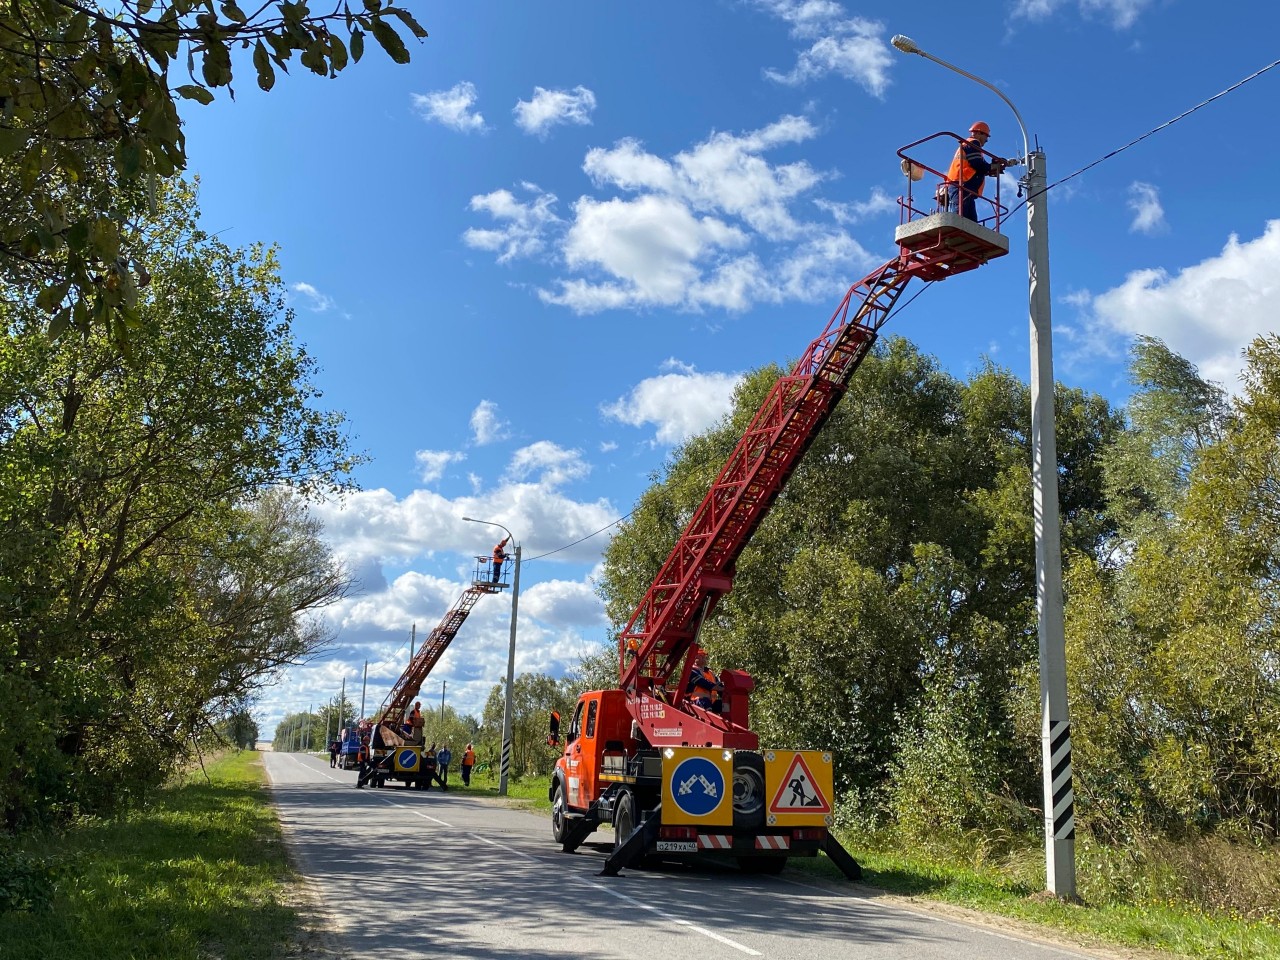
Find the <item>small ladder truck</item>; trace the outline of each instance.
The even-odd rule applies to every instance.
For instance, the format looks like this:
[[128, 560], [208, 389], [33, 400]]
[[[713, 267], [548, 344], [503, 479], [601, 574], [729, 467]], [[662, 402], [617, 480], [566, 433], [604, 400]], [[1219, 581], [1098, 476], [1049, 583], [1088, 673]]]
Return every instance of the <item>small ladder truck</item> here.
[[477, 555], [472, 585], [466, 588], [438, 625], [426, 638], [388, 694], [376, 716], [371, 739], [373, 771], [366, 781], [375, 787], [383, 787], [388, 780], [398, 780], [411, 789], [429, 789], [434, 769], [424, 764], [421, 730], [406, 729], [410, 706], [418, 696], [422, 685], [461, 628], [477, 601], [485, 595], [499, 593], [507, 588], [508, 569], [501, 569], [498, 577], [494, 579], [491, 558]]
[[[744, 872], [780, 873], [789, 857], [827, 855], [850, 880], [860, 880], [861, 868], [830, 832], [834, 807], [832, 754], [827, 751], [762, 748], [750, 727], [748, 702], [755, 680], [742, 670], [725, 669], [719, 678], [723, 688], [719, 711], [705, 710], [686, 698], [702, 623], [733, 585], [736, 562], [838, 401], [911, 279], [937, 281], [971, 270], [1008, 253], [997, 181], [994, 198], [978, 197], [979, 222], [946, 208], [945, 173], [914, 158], [928, 145], [947, 156], [965, 137], [944, 130], [898, 150], [907, 186], [895, 235], [899, 254], [851, 286], [819, 336], [811, 342], [793, 369], [775, 383], [618, 638], [619, 682], [616, 688], [586, 692], [578, 699], [549, 787], [553, 836], [564, 852], [573, 852], [600, 824], [613, 824], [615, 841], [602, 872], [607, 875], [657, 859], [698, 857], [711, 853], [734, 857]], [[913, 193], [926, 174], [937, 176], [938, 186], [917, 204]], [[552, 742], [559, 741], [559, 718], [552, 717]]]

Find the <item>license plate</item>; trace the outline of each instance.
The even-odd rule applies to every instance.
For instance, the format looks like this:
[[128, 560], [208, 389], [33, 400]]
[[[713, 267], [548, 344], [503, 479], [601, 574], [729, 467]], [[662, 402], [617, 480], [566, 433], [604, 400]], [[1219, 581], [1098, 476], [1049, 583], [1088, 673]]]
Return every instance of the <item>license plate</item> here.
[[663, 841], [659, 840], [656, 845], [657, 852], [676, 853], [696, 853], [698, 849], [696, 841]]

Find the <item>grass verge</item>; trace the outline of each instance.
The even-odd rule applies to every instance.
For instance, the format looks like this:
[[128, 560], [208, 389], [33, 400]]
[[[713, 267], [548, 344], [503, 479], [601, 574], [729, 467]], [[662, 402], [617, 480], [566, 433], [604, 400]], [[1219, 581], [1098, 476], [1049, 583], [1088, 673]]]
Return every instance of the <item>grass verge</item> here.
[[26, 852], [51, 858], [56, 866], [53, 899], [47, 909], [6, 914], [0, 960], [75, 958], [98, 960], [191, 960], [269, 960], [284, 956], [299, 937], [299, 921], [293, 909], [285, 905], [286, 886], [291, 880], [276, 817], [263, 786], [263, 772], [256, 753], [244, 752], [225, 756], [208, 768], [209, 780], [201, 776], [162, 791], [150, 806], [113, 821], [83, 821], [56, 838], [25, 839]]
[[[949, 904], [1043, 928], [1047, 932], [1054, 931], [1084, 945], [1137, 948], [1201, 960], [1272, 960], [1280, 956], [1280, 930], [1272, 923], [1195, 910], [1181, 903], [1127, 904], [1123, 903], [1071, 904], [1043, 894], [1043, 867], [1033, 882], [992, 866], [975, 866], [892, 851], [860, 849], [854, 841], [845, 844], [863, 867], [865, 884], [893, 894]], [[792, 860], [793, 868], [830, 879], [841, 876], [830, 861], [822, 858], [815, 860]], [[1088, 878], [1080, 877], [1082, 889]]]

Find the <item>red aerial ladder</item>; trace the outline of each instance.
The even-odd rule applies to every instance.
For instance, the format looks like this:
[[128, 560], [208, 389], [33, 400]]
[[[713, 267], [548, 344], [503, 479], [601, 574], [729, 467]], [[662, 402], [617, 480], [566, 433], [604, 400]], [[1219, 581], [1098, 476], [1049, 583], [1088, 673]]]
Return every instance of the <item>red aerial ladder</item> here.
[[[690, 855], [717, 850], [734, 855], [745, 869], [776, 873], [790, 856], [812, 856], [823, 850], [854, 880], [861, 869], [829, 832], [833, 804], [831, 754], [823, 751], [759, 750], [759, 738], [749, 727], [748, 698], [755, 681], [743, 671], [723, 670], [719, 711], [694, 706], [686, 697], [700, 628], [720, 599], [732, 589], [737, 560], [837, 403], [911, 279], [939, 280], [974, 269], [1008, 252], [1008, 240], [998, 230], [1006, 209], [1000, 204], [998, 181], [994, 198], [979, 197], [982, 219], [976, 222], [945, 208], [944, 174], [907, 154], [937, 140], [944, 141], [946, 161], [962, 136], [942, 131], [899, 150], [907, 185], [895, 238], [899, 254], [854, 284], [790, 373], [778, 378], [619, 636], [619, 687], [581, 695], [549, 788], [555, 840], [571, 852], [601, 823], [614, 824], [616, 846], [606, 862], [606, 874], [653, 856]], [[927, 172], [937, 177], [940, 186], [918, 204], [912, 192]]]
[[375, 717], [371, 744], [378, 771], [369, 781], [380, 787], [389, 779], [402, 781], [411, 788], [429, 787], [429, 772], [423, 765], [420, 730], [415, 731], [409, 724], [409, 708], [419, 693], [422, 685], [461, 628], [477, 601], [483, 596], [507, 589], [508, 568], [502, 568], [498, 579], [493, 579], [491, 557], [477, 556], [473, 581], [423, 642], [400, 677], [392, 687]]

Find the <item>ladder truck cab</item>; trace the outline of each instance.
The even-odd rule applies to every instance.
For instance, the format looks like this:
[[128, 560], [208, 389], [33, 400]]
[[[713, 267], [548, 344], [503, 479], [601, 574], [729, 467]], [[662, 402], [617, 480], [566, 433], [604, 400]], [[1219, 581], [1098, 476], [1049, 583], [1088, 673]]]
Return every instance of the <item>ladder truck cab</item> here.
[[[939, 280], [973, 269], [1008, 253], [997, 180], [994, 198], [983, 197], [979, 222], [947, 209], [947, 177], [940, 169], [965, 137], [943, 131], [898, 150], [907, 190], [899, 199], [898, 255], [854, 284], [790, 373], [778, 378], [618, 638], [618, 688], [586, 692], [577, 701], [549, 787], [553, 837], [565, 852], [573, 852], [601, 824], [613, 824], [615, 842], [603, 868], [606, 875], [656, 859], [695, 857], [711, 853], [732, 856], [748, 872], [777, 873], [790, 857], [826, 853], [850, 880], [860, 878], [861, 868], [831, 833], [834, 798], [833, 756], [829, 751], [763, 748], [750, 726], [749, 700], [755, 681], [744, 671], [726, 669], [720, 674], [719, 701], [709, 708], [690, 699], [700, 628], [720, 599], [731, 591], [737, 560], [829, 415], [911, 279]], [[918, 204], [913, 191], [928, 173], [938, 178]], [[560, 742], [559, 718], [553, 716], [550, 742]]]
[[414, 722], [410, 709], [430, 671], [439, 661], [480, 597], [507, 589], [506, 573], [492, 557], [477, 555], [472, 581], [435, 629], [425, 639], [387, 696], [378, 712], [371, 739], [372, 755], [372, 773], [356, 782], [361, 787], [367, 782], [376, 787], [385, 786], [388, 781], [399, 781], [408, 789], [428, 789], [436, 774], [436, 760], [425, 748], [422, 725]]

